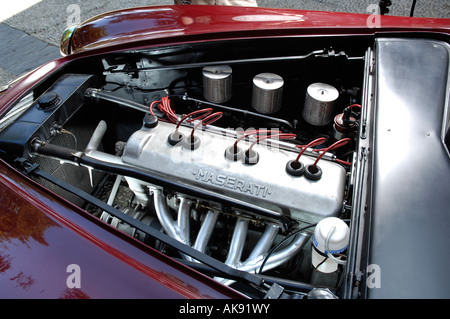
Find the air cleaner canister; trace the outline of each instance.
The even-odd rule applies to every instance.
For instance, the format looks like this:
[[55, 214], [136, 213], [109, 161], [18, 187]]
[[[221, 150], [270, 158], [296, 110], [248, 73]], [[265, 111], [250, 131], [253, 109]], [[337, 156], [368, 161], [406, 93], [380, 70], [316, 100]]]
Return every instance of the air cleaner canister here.
[[253, 84], [252, 107], [257, 111], [263, 114], [270, 114], [278, 112], [281, 108], [282, 104], [282, 97], [283, 91], [284, 81], [282, 77], [276, 74], [270, 73], [260, 73], [253, 78]]
[[307, 89], [303, 111], [302, 115], [305, 120], [310, 124], [316, 126], [323, 126], [331, 123], [333, 118], [334, 104], [339, 97], [339, 93], [337, 89], [332, 86], [328, 84], [322, 83], [312, 83]]
[[222, 103], [226, 102], [231, 99], [232, 95], [232, 68], [227, 65], [218, 65], [216, 66], [208, 66], [203, 68], [203, 82], [204, 96], [207, 101], [214, 103]]

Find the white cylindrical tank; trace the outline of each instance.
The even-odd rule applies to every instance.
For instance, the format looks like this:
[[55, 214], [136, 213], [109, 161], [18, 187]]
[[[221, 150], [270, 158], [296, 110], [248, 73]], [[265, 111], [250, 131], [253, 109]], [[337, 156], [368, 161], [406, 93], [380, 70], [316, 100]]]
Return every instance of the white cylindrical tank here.
[[341, 260], [340, 257], [333, 256], [333, 258], [327, 257], [327, 244], [328, 246], [328, 251], [333, 255], [341, 253], [347, 249], [349, 238], [349, 227], [344, 221], [336, 217], [329, 217], [321, 220], [315, 228], [312, 245], [312, 264], [314, 268], [323, 273], [331, 273], [336, 271]]

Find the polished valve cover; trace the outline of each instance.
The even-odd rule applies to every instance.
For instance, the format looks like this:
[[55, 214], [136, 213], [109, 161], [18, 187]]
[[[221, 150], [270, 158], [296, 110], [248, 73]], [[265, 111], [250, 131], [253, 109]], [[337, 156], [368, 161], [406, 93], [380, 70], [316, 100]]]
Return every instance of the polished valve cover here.
[[[303, 176], [291, 176], [285, 170], [287, 162], [296, 158], [297, 153], [281, 147], [275, 143], [258, 143], [252, 149], [258, 153], [258, 163], [247, 164], [243, 158], [236, 161], [225, 156], [226, 149], [233, 145], [236, 140], [236, 134], [227, 134], [208, 129], [195, 131], [196, 145], [191, 148], [185, 141], [189, 139], [193, 128], [181, 126], [178, 132], [183, 134], [184, 140], [175, 145], [169, 142], [169, 138], [175, 131], [175, 125], [163, 122], [159, 122], [155, 127], [151, 128], [144, 127], [133, 134], [129, 139], [124, 150], [122, 161], [127, 164], [143, 168], [152, 172], [164, 173], [166, 177], [172, 180], [201, 187], [281, 213], [285, 214], [299, 221], [315, 222], [323, 218], [338, 215], [342, 207], [345, 183], [345, 171], [340, 165], [328, 160], [322, 159], [318, 164], [323, 172], [321, 179], [314, 181], [309, 180]], [[299, 159], [306, 165], [314, 163], [315, 158], [304, 155]], [[250, 147], [251, 141], [241, 140], [238, 145], [244, 152]]]

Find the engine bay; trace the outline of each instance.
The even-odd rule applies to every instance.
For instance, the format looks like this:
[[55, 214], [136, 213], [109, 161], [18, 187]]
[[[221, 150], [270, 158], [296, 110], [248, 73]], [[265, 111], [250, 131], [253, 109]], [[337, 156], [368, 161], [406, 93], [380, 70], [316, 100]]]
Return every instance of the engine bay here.
[[[365, 115], [370, 87], [371, 47], [368, 38], [356, 37], [289, 38], [238, 40], [174, 45], [81, 58], [66, 67], [64, 72], [53, 76], [18, 103], [0, 122], [0, 146], [5, 158], [19, 158], [38, 167], [48, 175], [34, 176], [35, 180], [110, 225], [163, 253], [251, 297], [261, 297], [248, 289], [240, 276], [227, 276], [227, 269], [262, 276], [266, 282], [276, 283], [297, 297], [315, 298], [316, 294], [332, 298], [338, 296], [342, 284], [352, 226], [352, 208], [358, 169], [358, 144], [367, 133]], [[154, 232], [163, 234], [187, 247], [184, 251], [153, 236]], [[64, 189], [56, 180], [64, 181], [80, 191], [75, 194], [68, 187]], [[91, 196], [112, 209], [91, 201]]]

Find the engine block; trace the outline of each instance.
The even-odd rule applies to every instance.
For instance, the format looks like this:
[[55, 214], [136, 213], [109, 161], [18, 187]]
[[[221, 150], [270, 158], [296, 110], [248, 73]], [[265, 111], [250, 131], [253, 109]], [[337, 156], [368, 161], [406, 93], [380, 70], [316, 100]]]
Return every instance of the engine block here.
[[[309, 180], [303, 176], [292, 176], [285, 171], [286, 163], [296, 158], [297, 154], [294, 150], [285, 149], [276, 143], [258, 143], [252, 148], [259, 155], [256, 163], [246, 163], [243, 159], [237, 160], [225, 156], [226, 150], [235, 143], [237, 134], [227, 134], [209, 129], [195, 131], [196, 147], [182, 141], [176, 145], [168, 139], [175, 131], [175, 125], [159, 121], [152, 127], [143, 127], [131, 136], [126, 144], [122, 158], [124, 163], [146, 169], [152, 172], [162, 172], [171, 180], [208, 189], [212, 191], [284, 214], [296, 220], [304, 222], [316, 222], [326, 217], [337, 216], [342, 209], [346, 174], [344, 167], [323, 158], [319, 163], [323, 173], [319, 180]], [[191, 138], [192, 128], [181, 126], [178, 131], [185, 137], [184, 141]], [[315, 162], [314, 157], [303, 154], [300, 160], [306, 165]], [[241, 140], [238, 145], [243, 151], [247, 149], [253, 141]]]

